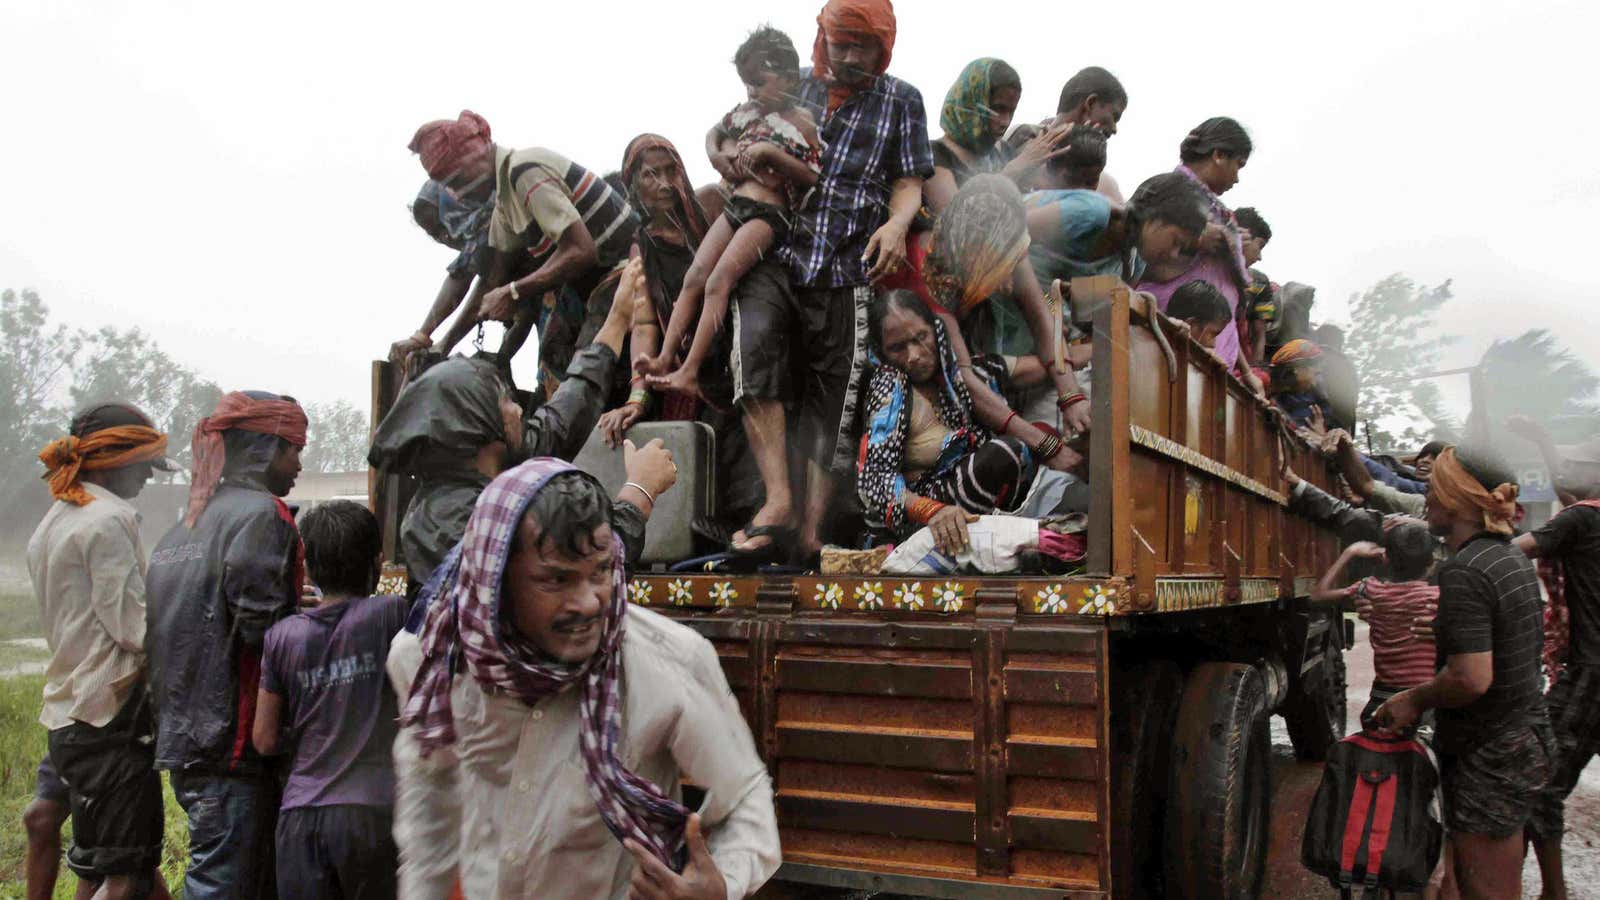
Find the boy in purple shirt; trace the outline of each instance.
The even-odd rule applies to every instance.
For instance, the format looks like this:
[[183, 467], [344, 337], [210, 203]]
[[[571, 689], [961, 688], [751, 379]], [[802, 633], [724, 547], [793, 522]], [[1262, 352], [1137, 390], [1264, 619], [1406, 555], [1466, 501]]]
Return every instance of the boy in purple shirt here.
[[348, 501], [335, 501], [310, 509], [299, 520], [308, 577], [322, 595], [317, 606], [275, 624], [265, 636], [260, 687], [252, 739], [260, 754], [290, 752], [293, 759], [276, 831], [278, 891], [282, 897], [394, 897], [396, 890], [397, 851], [392, 836], [394, 776], [390, 752], [396, 735], [397, 703], [385, 680], [384, 663], [390, 641], [403, 626], [407, 610], [403, 597], [372, 597], [380, 571], [379, 523], [366, 508]]

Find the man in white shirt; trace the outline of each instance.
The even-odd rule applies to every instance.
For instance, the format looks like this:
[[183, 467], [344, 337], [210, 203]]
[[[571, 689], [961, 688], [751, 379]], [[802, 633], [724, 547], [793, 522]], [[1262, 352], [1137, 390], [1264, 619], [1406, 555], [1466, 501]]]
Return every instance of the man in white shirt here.
[[[453, 760], [458, 786], [433, 798], [458, 810], [433, 809], [429, 818], [459, 815], [459, 878], [470, 896], [561, 898], [741, 898], [753, 894], [776, 870], [781, 857], [769, 778], [710, 643], [683, 625], [625, 602], [622, 540], [612, 529], [613, 510], [597, 481], [562, 461], [538, 458], [500, 475], [480, 496], [464, 539], [423, 591], [420, 635], [402, 631], [391, 649], [390, 671], [415, 671], [404, 701], [402, 741], [414, 742], [416, 754]], [[632, 464], [617, 506], [646, 504], [672, 483], [673, 475]], [[399, 803], [395, 831], [404, 858], [410, 833], [429, 830], [421, 809]], [[697, 814], [680, 805], [680, 785], [686, 775], [708, 791]]]
[[40, 453], [54, 502], [28, 543], [27, 562], [51, 653], [39, 721], [49, 730], [49, 760], [67, 786], [74, 833], [67, 864], [83, 881], [102, 882], [104, 897], [149, 897], [160, 858], [164, 822], [160, 781], [153, 767], [152, 717], [143, 688], [145, 620], [145, 556], [138, 533], [138, 515], [128, 500], [137, 495], [157, 467], [169, 471], [176, 467], [165, 457], [167, 439], [142, 412], [121, 404], [105, 404], [87, 410], [74, 418], [69, 435], [53, 442]]

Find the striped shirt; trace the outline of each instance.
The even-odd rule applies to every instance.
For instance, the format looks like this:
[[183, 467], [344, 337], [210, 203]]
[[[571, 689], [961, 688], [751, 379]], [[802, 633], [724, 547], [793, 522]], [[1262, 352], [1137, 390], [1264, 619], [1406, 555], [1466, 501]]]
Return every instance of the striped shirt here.
[[1505, 537], [1483, 532], [1462, 545], [1437, 571], [1440, 590], [1439, 613], [1435, 627], [1440, 669], [1452, 655], [1492, 652], [1493, 679], [1487, 692], [1464, 707], [1438, 709], [1438, 744], [1441, 752], [1462, 753], [1498, 735], [1545, 719], [1541, 671], [1543, 601], [1533, 563]]
[[101, 728], [113, 719], [143, 675], [146, 659], [145, 556], [138, 532], [138, 514], [130, 503], [97, 484], [82, 484], [95, 500], [82, 507], [59, 500], [53, 503], [28, 543], [27, 562], [52, 658], [47, 666], [40, 723], [52, 731], [78, 722]]
[[1370, 624], [1369, 639], [1374, 655], [1375, 683], [1401, 691], [1428, 682], [1436, 674], [1436, 647], [1432, 640], [1415, 637], [1410, 631], [1415, 620], [1433, 618], [1437, 609], [1439, 588], [1424, 581], [1385, 582], [1369, 577], [1358, 583], [1355, 598], [1356, 609]]
[[600, 266], [610, 267], [626, 257], [638, 220], [624, 197], [589, 170], [543, 147], [512, 150], [496, 146], [496, 201], [489, 228], [489, 243], [494, 249], [509, 253], [528, 252], [531, 271], [541, 266], [553, 255], [561, 235], [572, 225], [582, 220], [598, 251]]
[[924, 101], [916, 88], [889, 75], [879, 76], [870, 87], [856, 91], [829, 116], [827, 112], [829, 85], [806, 71], [799, 90], [798, 104], [809, 111], [820, 124], [820, 136], [824, 144], [819, 181], [800, 208], [784, 255], [798, 287], [819, 289], [864, 286], [868, 281], [861, 257], [872, 234], [887, 221], [893, 182], [904, 177], [930, 178], [934, 171]]

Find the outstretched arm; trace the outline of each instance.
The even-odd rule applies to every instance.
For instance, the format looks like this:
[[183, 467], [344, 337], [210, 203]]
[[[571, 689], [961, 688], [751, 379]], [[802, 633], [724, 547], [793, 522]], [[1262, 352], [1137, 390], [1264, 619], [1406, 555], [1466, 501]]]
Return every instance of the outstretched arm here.
[[489, 291], [484, 295], [479, 318], [509, 321], [518, 304], [530, 308], [543, 293], [587, 271], [598, 264], [598, 251], [585, 223], [579, 218], [563, 231], [551, 256], [534, 272]]
[[1351, 587], [1337, 588], [1333, 586], [1354, 558], [1384, 559], [1385, 553], [1382, 547], [1372, 541], [1357, 541], [1347, 547], [1319, 580], [1311, 595], [1311, 601], [1322, 603], [1335, 603], [1350, 597]]
[[1075, 398], [1073, 403], [1062, 410], [1067, 426], [1074, 431], [1088, 431], [1091, 421], [1090, 406], [1079, 385], [1070, 365], [1057, 364], [1055, 347], [1066, 339], [1062, 334], [1064, 322], [1061, 316], [1052, 316], [1029, 260], [1025, 256], [1013, 270], [1012, 287], [1035, 342], [1036, 350], [1035, 354], [1050, 374], [1056, 388], [1058, 398]]

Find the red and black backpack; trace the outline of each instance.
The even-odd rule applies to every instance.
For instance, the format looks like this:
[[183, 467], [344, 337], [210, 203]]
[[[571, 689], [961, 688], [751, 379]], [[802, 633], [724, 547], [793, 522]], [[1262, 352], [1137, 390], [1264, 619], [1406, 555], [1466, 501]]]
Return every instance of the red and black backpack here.
[[1395, 738], [1365, 732], [1343, 738], [1328, 754], [1323, 777], [1308, 814], [1302, 849], [1302, 862], [1309, 870], [1327, 877], [1346, 899], [1357, 889], [1372, 897], [1379, 891], [1412, 892], [1423, 890], [1440, 858], [1443, 840], [1439, 801], [1439, 776], [1436, 763], [1427, 745], [1415, 737]]

